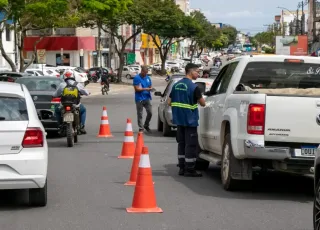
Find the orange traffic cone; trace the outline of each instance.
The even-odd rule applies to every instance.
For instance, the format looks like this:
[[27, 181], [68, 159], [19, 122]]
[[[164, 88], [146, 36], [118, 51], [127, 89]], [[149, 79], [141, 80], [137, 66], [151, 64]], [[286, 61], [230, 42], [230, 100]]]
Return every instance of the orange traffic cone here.
[[117, 158], [122, 159], [130, 159], [134, 158], [135, 149], [134, 136], [132, 126], [131, 119], [127, 119], [126, 132], [125, 130], [124, 137], [124, 141], [122, 146], [122, 150], [121, 155]]
[[132, 162], [131, 171], [130, 177], [128, 182], [125, 183], [125, 185], [133, 186], [137, 184], [136, 183], [138, 172], [139, 167], [140, 157], [144, 143], [143, 132], [139, 132], [137, 136], [137, 138], [135, 150], [134, 158]]
[[108, 119], [107, 110], [105, 106], [103, 106], [103, 112], [102, 112], [100, 128], [99, 133], [97, 136], [98, 137], [113, 137], [110, 130], [110, 127]]
[[138, 176], [135, 188], [133, 200], [132, 207], [125, 209], [130, 213], [162, 213], [163, 211], [161, 208], [157, 207], [156, 199], [152, 177], [152, 173], [149, 156], [148, 151], [148, 147], [143, 147], [139, 165]]

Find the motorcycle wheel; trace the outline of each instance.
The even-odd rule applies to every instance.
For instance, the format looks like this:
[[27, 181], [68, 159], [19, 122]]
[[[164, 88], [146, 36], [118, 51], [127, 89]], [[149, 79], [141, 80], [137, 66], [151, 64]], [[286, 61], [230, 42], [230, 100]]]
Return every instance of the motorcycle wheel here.
[[73, 147], [74, 145], [74, 139], [73, 135], [74, 137], [73, 132], [74, 132], [72, 123], [68, 123], [66, 126], [67, 142], [67, 146], [69, 147]]

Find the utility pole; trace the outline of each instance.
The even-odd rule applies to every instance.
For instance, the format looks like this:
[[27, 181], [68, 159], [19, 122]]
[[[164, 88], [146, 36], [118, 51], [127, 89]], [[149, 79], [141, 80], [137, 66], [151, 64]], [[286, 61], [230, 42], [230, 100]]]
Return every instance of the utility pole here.
[[284, 18], [284, 11], [282, 8], [282, 34], [284, 38], [285, 36], [285, 31]]
[[299, 33], [299, 8], [297, 8], [296, 15], [296, 35], [300, 34]]
[[302, 0], [301, 5], [302, 9], [301, 24], [301, 35], [305, 34], [304, 33], [303, 28], [304, 30], [304, 3]]
[[97, 46], [98, 50], [98, 67], [102, 67], [102, 51], [101, 47], [102, 49], [101, 44], [101, 24], [99, 24], [98, 27], [98, 48]]
[[317, 0], [312, 0], [312, 4], [313, 18], [313, 42], [314, 42], [318, 41], [317, 36], [317, 22], [318, 22], [320, 18], [318, 17], [317, 16]]

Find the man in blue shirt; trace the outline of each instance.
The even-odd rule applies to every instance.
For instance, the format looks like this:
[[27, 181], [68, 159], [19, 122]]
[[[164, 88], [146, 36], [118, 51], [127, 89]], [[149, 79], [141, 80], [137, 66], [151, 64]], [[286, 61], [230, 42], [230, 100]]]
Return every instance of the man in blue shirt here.
[[[137, 113], [139, 132], [142, 132], [144, 129], [151, 133], [149, 126], [152, 116], [152, 106], [151, 102], [152, 98], [151, 96], [152, 86], [152, 82], [150, 78], [147, 74], [148, 70], [147, 66], [142, 66], [141, 71], [141, 73], [135, 76], [133, 81], [133, 85], [135, 90], [135, 98]], [[147, 113], [147, 116], [144, 125], [142, 120], [143, 118], [143, 108], [145, 108]]]

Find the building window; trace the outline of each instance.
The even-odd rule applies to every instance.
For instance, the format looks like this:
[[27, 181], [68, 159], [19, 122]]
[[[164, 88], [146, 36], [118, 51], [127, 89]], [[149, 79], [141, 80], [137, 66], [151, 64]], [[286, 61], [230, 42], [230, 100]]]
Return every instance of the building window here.
[[5, 31], [6, 35], [6, 41], [11, 41], [11, 32], [10, 25], [7, 24], [6, 27]]

